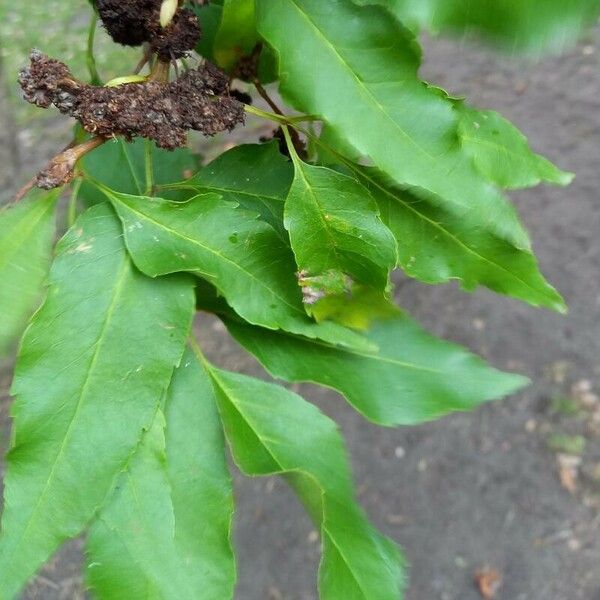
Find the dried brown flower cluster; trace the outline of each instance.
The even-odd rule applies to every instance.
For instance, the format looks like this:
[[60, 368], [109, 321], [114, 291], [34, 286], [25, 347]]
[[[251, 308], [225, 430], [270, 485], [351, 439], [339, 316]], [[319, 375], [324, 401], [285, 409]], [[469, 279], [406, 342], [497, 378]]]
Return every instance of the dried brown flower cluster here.
[[[169, 64], [194, 49], [201, 35], [200, 25], [194, 12], [181, 6], [183, 1], [163, 5], [163, 0], [95, 0], [100, 19], [115, 42], [132, 46], [146, 45], [143, 63], [156, 58], [149, 78], [128, 78], [120, 85], [100, 87], [87, 84], [75, 78], [63, 62], [50, 58], [36, 50], [32, 51], [29, 65], [21, 71], [19, 81], [26, 101], [43, 108], [55, 105], [61, 112], [78, 120], [93, 138], [81, 144], [71, 146], [60, 152], [29, 184], [49, 189], [67, 183], [73, 178], [77, 161], [86, 153], [111, 138], [120, 136], [129, 141], [136, 137], [143, 137], [154, 141], [160, 147], [170, 150], [187, 145], [187, 131], [194, 130], [210, 136], [242, 124], [245, 118], [244, 105], [230, 94], [228, 76], [209, 62], [187, 72], [173, 81], [169, 81]], [[167, 16], [161, 25], [161, 7]]]
[[163, 83], [153, 81], [126, 84], [115, 87], [96, 87], [81, 82], [74, 78], [65, 64], [33, 50], [30, 65], [21, 72], [19, 80], [26, 100], [46, 109], [53, 104], [64, 114], [70, 115], [79, 121], [88, 132], [103, 137], [122, 136], [128, 140], [138, 136], [154, 140], [159, 147], [170, 149], [186, 145], [188, 130], [197, 130], [209, 136], [230, 129], [244, 122], [244, 108], [240, 102], [229, 96], [227, 76], [209, 63], [187, 72], [173, 82]]
[[160, 23], [160, 14], [161, 0], [95, 0], [99, 15], [107, 31], [115, 42], [125, 45], [134, 46], [139, 46], [146, 42], [150, 45], [152, 52], [156, 53], [161, 60], [168, 61], [183, 57], [190, 51], [194, 49], [201, 36], [201, 28], [195, 13], [187, 8], [179, 8], [168, 26], [163, 28]]

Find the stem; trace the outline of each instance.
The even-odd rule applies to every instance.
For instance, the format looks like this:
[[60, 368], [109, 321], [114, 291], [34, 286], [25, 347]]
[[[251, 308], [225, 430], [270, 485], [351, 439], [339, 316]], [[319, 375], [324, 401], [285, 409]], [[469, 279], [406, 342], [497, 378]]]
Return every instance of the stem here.
[[[291, 121], [286, 118], [282, 111], [270, 96], [266, 90], [256, 77], [253, 82], [258, 92], [276, 114], [287, 119], [283, 122], [288, 123]], [[303, 146], [301, 140], [297, 131], [293, 129], [291, 132], [287, 131], [285, 127], [283, 127], [286, 140], [291, 136], [292, 144], [295, 149], [299, 149]], [[297, 154], [295, 158], [298, 158]]]
[[[32, 189], [36, 186], [37, 180], [37, 175], [30, 179], [27, 183], [22, 186], [15, 195], [11, 203], [12, 204], [16, 203], [23, 199], [28, 193]], [[59, 152], [59, 155], [63, 153], [77, 145], [77, 141], [74, 139]]]
[[157, 60], [153, 66], [151, 71], [148, 76], [147, 81], [151, 82], [153, 81], [161, 83], [168, 83], [169, 77], [170, 63]]
[[[290, 156], [294, 164], [299, 161], [299, 157], [296, 148], [296, 142], [295, 144], [296, 137], [299, 141], [298, 133], [294, 130], [290, 131], [286, 125], [282, 125], [281, 129], [282, 129], [288, 150]], [[295, 137], [292, 136], [295, 132]]]
[[282, 115], [268, 112], [251, 105], [244, 105], [244, 108], [247, 113], [281, 124], [288, 124], [292, 125], [296, 123], [317, 121], [322, 120], [318, 117], [313, 115], [304, 115], [294, 116]]
[[77, 203], [81, 186], [83, 182], [83, 177], [78, 177], [75, 181], [73, 185], [72, 191], [69, 202], [68, 209], [68, 227], [71, 228], [75, 222], [77, 215]]
[[254, 79], [253, 82], [257, 90], [260, 95], [267, 103], [275, 113], [284, 116], [283, 112], [271, 98], [266, 90], [262, 85], [258, 79]]
[[145, 193], [144, 195], [148, 196], [152, 196], [154, 193], [154, 188], [155, 184], [154, 180], [153, 161], [153, 143], [150, 139], [145, 139], [145, 165], [146, 187]]
[[91, 84], [98, 86], [102, 84], [97, 68], [94, 52], [95, 32], [96, 34], [97, 22], [98, 18], [95, 9], [93, 11], [88, 33], [87, 52], [87, 56], [86, 60], [88, 69], [90, 76]]
[[134, 70], [134, 74], [139, 74], [148, 62], [149, 63], [152, 56], [152, 51], [150, 45], [146, 42], [144, 45], [144, 51], [142, 57], [136, 66]]
[[245, 104], [244, 108], [247, 113], [281, 124], [287, 123], [288, 121], [284, 116], [264, 111], [251, 105]]
[[18, 190], [13, 199], [11, 203], [12, 204], [16, 203], [23, 199], [28, 193], [36, 184], [36, 177], [34, 177], [31, 179]]
[[82, 157], [107, 141], [106, 138], [98, 136], [82, 143], [66, 149], [58, 153], [38, 175], [33, 179], [34, 185], [46, 190], [60, 187], [69, 183], [73, 180], [77, 163]]

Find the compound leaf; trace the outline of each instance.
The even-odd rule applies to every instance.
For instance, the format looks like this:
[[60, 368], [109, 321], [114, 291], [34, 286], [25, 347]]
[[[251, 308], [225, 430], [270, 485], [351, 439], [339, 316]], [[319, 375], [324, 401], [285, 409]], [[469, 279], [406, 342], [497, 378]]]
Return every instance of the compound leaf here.
[[0, 355], [4, 354], [11, 346], [23, 329], [25, 324], [41, 297], [43, 285], [50, 265], [55, 232], [55, 208], [59, 193], [55, 191], [50, 193], [35, 192], [19, 203], [0, 210]]
[[366, 335], [380, 350], [363, 352], [333, 347], [322, 342], [303, 339], [280, 332], [270, 332], [230, 319], [224, 319], [227, 328], [239, 343], [259, 360], [272, 375], [293, 382], [312, 382], [332, 388], [342, 393], [355, 408], [371, 421], [385, 426], [410, 425], [434, 419], [454, 411], [470, 410], [482, 403], [514, 392], [527, 384], [527, 379], [519, 375], [503, 373], [494, 369], [461, 347], [436, 338], [424, 331], [409, 316], [399, 316], [374, 323]]
[[[362, 155], [369, 157], [378, 168], [401, 185], [421, 188], [434, 195], [455, 218], [467, 218], [479, 228], [522, 251], [530, 251], [529, 240], [513, 208], [477, 169], [470, 154], [463, 149], [458, 133], [460, 115], [452, 100], [438, 90], [425, 85], [418, 77], [420, 54], [413, 35], [393, 20], [383, 8], [376, 6], [358, 6], [349, 0], [334, 0], [324, 3], [319, 0], [257, 0], [257, 21], [260, 32], [279, 54], [282, 93], [297, 109], [323, 117], [334, 133]], [[535, 280], [528, 282], [542, 299], [541, 304], [554, 308], [562, 308], [560, 298], [547, 294], [549, 286], [535, 269]], [[306, 64], [318, 64], [319, 68], [307, 73]], [[294, 36], [289, 36], [282, 22], [294, 31]]]
[[58, 255], [49, 275], [49, 290], [45, 303], [35, 315], [23, 341], [12, 392], [17, 396], [14, 406], [14, 444], [9, 454], [5, 485], [5, 503], [0, 540], [0, 576], [3, 598], [13, 598], [32, 574], [64, 540], [78, 535], [103, 502], [140, 440], [143, 430], [150, 426], [182, 353], [194, 310], [193, 280], [183, 276], [153, 280], [136, 271], [125, 251], [119, 222], [107, 202], [85, 212], [58, 245]]
[[318, 337], [334, 343], [351, 344], [365, 347], [366, 343], [361, 336], [334, 323], [318, 324], [310, 320], [303, 309], [300, 292], [295, 277], [296, 266], [290, 251], [283, 243], [273, 228], [257, 219], [255, 215], [224, 201], [215, 194], [200, 195], [185, 203], [121, 194], [103, 188], [113, 203], [123, 223], [126, 243], [136, 265], [141, 271], [153, 277], [180, 271], [191, 272], [208, 280], [220, 291], [235, 311], [246, 321], [272, 329], [279, 328], [310, 337]]
[[189, 350], [173, 377], [166, 404], [166, 415], [159, 411], [151, 429], [144, 437], [126, 472], [121, 477], [111, 501], [103, 508], [88, 537], [88, 580], [98, 597], [113, 600], [142, 600], [150, 596], [159, 600], [194, 598], [209, 600], [224, 600], [232, 597], [235, 578], [235, 567], [230, 541], [230, 532], [233, 509], [232, 486], [225, 459], [224, 438], [209, 379]]
[[403, 577], [403, 561], [398, 547], [371, 526], [356, 502], [342, 439], [334, 423], [297, 395], [280, 387], [245, 376], [210, 368], [220, 410], [235, 462], [246, 475], [284, 474], [321, 530], [323, 552], [319, 575], [320, 597], [324, 600], [397, 600], [402, 597]]
[[[499, 235], [505, 236], [519, 246], [528, 246], [528, 239], [509, 203], [488, 185], [461, 150], [457, 134], [458, 115], [451, 101], [438, 91], [427, 86], [418, 78], [420, 52], [413, 35], [393, 21], [385, 10], [377, 6], [358, 7], [350, 0], [332, 0], [326, 3], [316, 0], [257, 0], [258, 29], [279, 54], [282, 93], [300, 110], [322, 116], [338, 136], [371, 160], [386, 173], [401, 183], [421, 187], [438, 194], [457, 211], [471, 211]], [[320, 67], [307, 74], [305, 66], [312, 62]], [[282, 22], [295, 31], [293, 36], [289, 36]]]

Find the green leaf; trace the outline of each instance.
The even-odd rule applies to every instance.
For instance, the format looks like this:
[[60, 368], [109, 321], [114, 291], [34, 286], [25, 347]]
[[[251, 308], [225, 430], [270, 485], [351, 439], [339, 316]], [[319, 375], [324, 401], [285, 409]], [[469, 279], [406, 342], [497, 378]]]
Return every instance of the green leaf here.
[[255, 23], [255, 9], [254, 0], [224, 0], [221, 22], [215, 41], [214, 54], [218, 65], [228, 71], [234, 67], [241, 57], [251, 54], [259, 39]]
[[481, 284], [490, 289], [525, 301], [535, 306], [546, 306], [564, 313], [565, 307], [563, 299], [553, 287], [549, 285], [540, 273], [536, 258], [531, 252], [517, 248], [505, 239], [494, 236], [469, 213], [461, 215], [448, 211], [445, 202], [437, 196], [420, 189], [404, 189], [375, 168], [362, 167], [343, 160], [344, 164], [368, 187], [379, 205], [382, 220], [392, 231], [397, 241], [399, 254], [399, 265], [410, 276], [428, 283], [439, 283], [459, 279], [464, 290], [472, 290]]
[[140, 197], [117, 193], [103, 188], [115, 207], [123, 223], [127, 247], [137, 267], [143, 272], [153, 277], [175, 272], [186, 271], [202, 277], [215, 285], [235, 311], [243, 318], [251, 323], [274, 329], [280, 328], [309, 337], [318, 337], [334, 343], [349, 344], [366, 347], [362, 337], [333, 323], [316, 324], [305, 315], [294, 273], [296, 268], [289, 249], [269, 225], [256, 219], [256, 215], [244, 210], [214, 194], [200, 195], [185, 203], [172, 202], [157, 198]]
[[106, 202], [85, 212], [58, 245], [58, 255], [50, 273], [47, 299], [33, 319], [23, 341], [12, 392], [17, 396], [13, 409], [14, 423], [14, 444], [9, 454], [5, 486], [5, 503], [0, 540], [0, 577], [4, 598], [13, 598], [38, 567], [67, 539], [78, 535], [103, 502], [140, 440], [143, 430], [149, 427], [182, 353], [194, 310], [193, 282], [184, 276], [152, 280], [135, 271], [125, 250], [119, 221]]
[[175, 519], [166, 470], [166, 461], [163, 414], [159, 410], [150, 430], [145, 434], [126, 471], [119, 477], [114, 494], [101, 509], [88, 534], [86, 555], [88, 560], [87, 580], [99, 599], [116, 600], [160, 599], [194, 597], [194, 589], [191, 585], [175, 545]]
[[225, 200], [235, 202], [245, 209], [259, 213], [260, 217], [280, 233], [283, 240], [288, 240], [283, 225], [283, 217], [284, 203], [293, 178], [293, 168], [291, 162], [280, 153], [277, 141], [264, 144], [246, 144], [238, 146], [222, 154], [208, 165], [197, 172], [192, 178], [174, 185], [173, 187], [194, 189], [198, 193], [215, 192]]
[[151, 430], [146, 434], [127, 471], [122, 475], [111, 500], [102, 510], [88, 537], [88, 580], [99, 598], [130, 600], [145, 599], [149, 596], [159, 599], [201, 598], [205, 600], [224, 600], [232, 597], [235, 572], [230, 536], [233, 507], [232, 486], [226, 463], [223, 433], [210, 380], [189, 350], [173, 378], [167, 402], [166, 419], [160, 411]]
[[[342, 138], [328, 124], [324, 123], [317, 140], [313, 136], [308, 139], [314, 146], [315, 153], [318, 157], [318, 162], [324, 166], [339, 167], [339, 160], [337, 154], [338, 153], [351, 160], [356, 163], [360, 163], [363, 158], [357, 150], [355, 149]], [[334, 148], [338, 152], [333, 152]]]
[[246, 475], [284, 474], [321, 530], [323, 553], [319, 574], [320, 597], [324, 600], [398, 600], [402, 597], [403, 577], [403, 561], [398, 547], [374, 529], [367, 521], [364, 513], [356, 503], [342, 439], [334, 423], [297, 395], [277, 386], [248, 377], [210, 368], [222, 417], [235, 462]]
[[48, 193], [35, 192], [19, 203], [0, 210], [0, 355], [5, 354], [22, 331], [27, 320], [41, 299], [43, 286], [50, 265], [55, 232], [55, 207], [60, 192], [55, 191]]
[[197, 566], [204, 590], [202, 600], [225, 600], [232, 597], [236, 574], [231, 541], [232, 520], [234, 509], [233, 491], [225, 454], [225, 441], [210, 379], [192, 351], [188, 349], [179, 368], [176, 372], [169, 391], [166, 408], [167, 427], [166, 431], [167, 467], [175, 512], [175, 535], [178, 546], [186, 562], [193, 561]]
[[525, 136], [515, 127], [495, 111], [478, 111], [459, 101], [457, 108], [462, 116], [459, 125], [459, 135], [464, 149], [472, 158], [477, 169], [489, 180], [504, 188], [521, 188], [534, 186], [543, 181], [560, 185], [567, 185], [573, 180], [573, 175], [560, 170], [545, 158], [532, 151]]
[[[325, 167], [309, 165], [293, 153], [295, 177], [286, 200], [284, 224], [289, 233], [291, 244], [298, 266], [305, 277], [316, 277], [328, 274], [350, 277], [353, 282], [364, 284], [383, 291], [389, 286], [389, 272], [396, 264], [396, 243], [391, 231], [379, 220], [379, 210], [369, 191], [355, 179]], [[320, 287], [324, 294], [336, 293], [335, 285], [324, 285]]]
[[[324, 4], [319, 0], [257, 0], [257, 16], [259, 31], [279, 53], [282, 94], [298, 109], [308, 113], [321, 115], [337, 135], [372, 161], [383, 172], [401, 185], [422, 188], [436, 197], [445, 210], [457, 219], [468, 219], [479, 229], [519, 250], [528, 252], [531, 246], [514, 209], [477, 169], [470, 155], [463, 149], [458, 133], [460, 116], [451, 99], [420, 81], [417, 75], [421, 57], [413, 36], [394, 21], [383, 8], [375, 6], [357, 6], [349, 0], [332, 0]], [[545, 306], [562, 307], [560, 300], [535, 269], [535, 281], [527, 281]], [[318, 64], [320, 68], [307, 73], [306, 64]], [[287, 29], [295, 31], [293, 36], [288, 35]]]
[[[146, 188], [145, 171], [145, 140], [138, 138], [130, 143], [125, 142], [121, 137], [106, 143], [85, 156], [80, 163], [85, 174], [121, 193], [143, 194]], [[170, 151], [154, 147], [152, 151], [152, 159], [155, 184], [159, 186], [170, 184], [182, 180], [188, 171], [194, 173], [198, 167], [198, 159], [187, 147]], [[90, 182], [84, 181], [79, 195], [90, 205], [105, 201], [104, 195]], [[181, 189], [176, 194], [168, 197], [179, 200], [189, 198], [190, 194]]]
[[[597, 0], [546, 0], [542, 3], [537, 0], [378, 0], [377, 3], [389, 7], [400, 20], [412, 26], [424, 27], [434, 32], [447, 30], [460, 35], [474, 31], [501, 44], [511, 51], [519, 50], [537, 54], [549, 49], [559, 51], [572, 43], [581, 33], [584, 28], [592, 26], [600, 15], [600, 5]], [[361, 3], [374, 4], [374, 0], [361, 0]]]
[[[257, 0], [257, 19], [260, 32], [279, 54], [282, 93], [297, 109], [322, 116], [339, 136], [398, 182], [424, 188], [438, 194], [456, 212], [472, 212], [495, 233], [522, 247], [528, 247], [527, 235], [519, 224], [513, 207], [480, 176], [469, 158], [463, 154], [457, 134], [458, 115], [451, 101], [419, 81], [420, 52], [412, 34], [397, 24], [383, 8], [375, 6], [358, 7], [350, 0], [332, 0], [325, 5], [319, 0]], [[306, 73], [306, 64], [318, 64], [319, 68]]]
[[305, 304], [307, 311], [319, 322], [329, 320], [354, 329], [363, 330], [367, 329], [373, 320], [393, 317], [398, 314], [399, 310], [387, 293], [359, 284], [349, 284], [345, 278], [344, 283], [344, 289], [338, 294], [322, 292], [322, 277], [312, 278], [299, 278], [306, 299], [318, 298], [316, 302], [310, 305]]
[[222, 16], [223, 6], [223, 0], [214, 0], [201, 6], [196, 3], [192, 3], [192, 8], [199, 18], [202, 28], [202, 35], [196, 47], [196, 51], [202, 56], [213, 62], [217, 62], [214, 53], [215, 41], [219, 30]]
[[303, 339], [280, 332], [270, 332], [244, 324], [232, 319], [224, 319], [227, 328], [240, 344], [257, 358], [272, 375], [293, 382], [312, 382], [332, 388], [342, 393], [355, 408], [371, 421], [385, 426], [410, 425], [434, 419], [454, 411], [470, 410], [482, 403], [515, 392], [529, 382], [520, 375], [503, 373], [490, 367], [482, 360], [458, 346], [431, 336], [406, 316], [400, 315], [395, 318], [374, 323], [366, 336], [379, 347], [379, 351], [362, 352], [344, 348], [336, 348], [321, 342]]

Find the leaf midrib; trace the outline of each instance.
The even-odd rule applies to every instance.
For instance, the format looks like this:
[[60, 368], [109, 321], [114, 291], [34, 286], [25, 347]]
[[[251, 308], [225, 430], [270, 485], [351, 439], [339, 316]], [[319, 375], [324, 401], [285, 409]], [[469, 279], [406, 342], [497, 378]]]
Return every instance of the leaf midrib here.
[[199, 185], [191, 185], [191, 181], [189, 187], [192, 189], [200, 189], [211, 190], [254, 197], [258, 199], [263, 199], [272, 200], [283, 204], [284, 200], [283, 198], [269, 195], [256, 193], [241, 189], [229, 188], [199, 182]]
[[348, 570], [352, 578], [356, 583], [360, 591], [365, 599], [369, 599], [368, 590], [366, 593], [363, 588], [362, 584], [358, 579], [350, 565], [349, 561], [337, 542], [334, 537], [326, 526], [326, 522], [324, 522], [322, 526], [322, 532], [325, 533], [339, 555], [342, 559]]
[[[319, 219], [322, 223], [322, 227], [330, 241], [330, 247], [337, 263], [337, 270], [343, 273], [344, 271], [339, 253], [339, 249], [334, 234], [325, 217], [325, 212], [322, 205], [313, 190], [304, 172], [304, 167], [298, 160], [296, 163], [296, 170], [304, 182], [306, 190], [310, 197], [312, 197], [314, 206], [316, 206], [317, 212]], [[291, 230], [289, 230], [291, 236]]]
[[388, 357], [383, 356], [379, 354], [372, 354], [355, 350], [350, 347], [342, 346], [334, 346], [318, 339], [300, 337], [286, 332], [276, 331], [272, 334], [286, 337], [290, 337], [296, 341], [312, 344], [322, 347], [329, 350], [337, 351], [354, 356], [377, 362], [388, 363], [395, 366], [407, 369], [432, 373], [438, 375], [444, 375], [445, 371], [418, 365], [414, 363], [407, 362]]
[[143, 194], [143, 190], [141, 185], [136, 171], [128, 151], [128, 148], [125, 142], [121, 139], [118, 139], [123, 153], [127, 163], [133, 179], [139, 194]]

